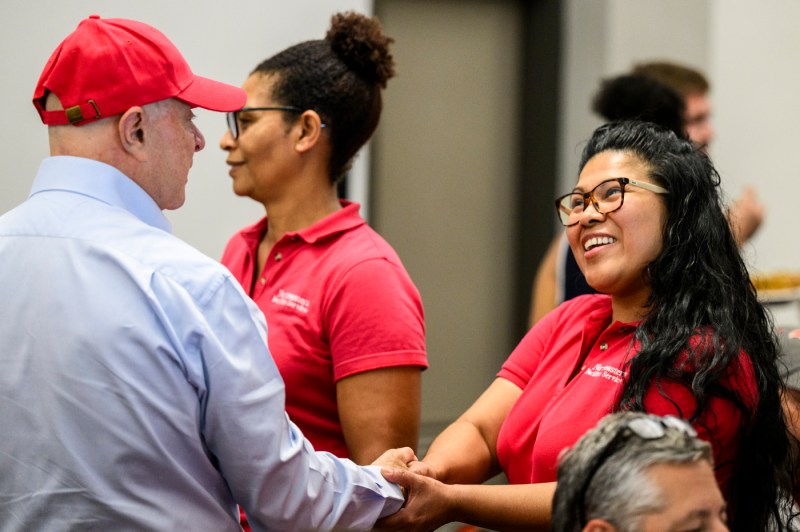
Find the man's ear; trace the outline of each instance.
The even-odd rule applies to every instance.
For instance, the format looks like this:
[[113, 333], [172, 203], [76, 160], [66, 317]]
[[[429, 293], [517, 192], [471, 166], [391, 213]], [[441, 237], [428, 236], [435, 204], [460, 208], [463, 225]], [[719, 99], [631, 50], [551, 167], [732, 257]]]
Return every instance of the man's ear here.
[[305, 110], [302, 114], [299, 119], [296, 126], [300, 128], [299, 134], [295, 148], [298, 152], [303, 153], [307, 152], [314, 148], [318, 143], [325, 127], [318, 113], [312, 110]]
[[581, 532], [616, 532], [616, 527], [609, 522], [603, 519], [591, 519], [585, 526]]
[[118, 128], [118, 132], [123, 149], [135, 156], [143, 152], [145, 138], [143, 109], [137, 106], [129, 109], [120, 117]]

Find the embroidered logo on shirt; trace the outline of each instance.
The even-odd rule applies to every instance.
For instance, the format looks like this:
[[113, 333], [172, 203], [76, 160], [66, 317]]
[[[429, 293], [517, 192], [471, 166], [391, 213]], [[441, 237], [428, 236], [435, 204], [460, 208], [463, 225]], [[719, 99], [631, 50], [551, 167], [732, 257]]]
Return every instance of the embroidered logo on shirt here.
[[295, 294], [293, 294], [282, 289], [280, 289], [278, 293], [272, 298], [272, 302], [276, 304], [292, 308], [303, 313], [308, 313], [309, 309], [310, 301], [307, 299]]
[[622, 383], [625, 376], [625, 372], [615, 367], [607, 365], [597, 364], [595, 366], [586, 368], [585, 372], [586, 376], [604, 378], [618, 384]]

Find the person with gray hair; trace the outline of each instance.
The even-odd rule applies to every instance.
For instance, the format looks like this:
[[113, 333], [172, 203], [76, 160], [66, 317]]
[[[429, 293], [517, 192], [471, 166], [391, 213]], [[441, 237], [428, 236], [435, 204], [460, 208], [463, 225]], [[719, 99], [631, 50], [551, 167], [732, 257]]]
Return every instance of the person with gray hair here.
[[378, 466], [402, 467], [415, 457], [409, 447], [385, 454], [368, 467], [316, 450], [285, 412], [285, 384], [267, 346], [267, 322], [228, 270], [175, 236], [163, 211], [181, 207], [194, 154], [205, 148], [205, 138], [194, 122], [194, 107], [223, 112], [240, 111], [248, 96], [243, 89], [195, 75], [175, 45], [160, 31], [142, 22], [91, 15], [58, 45], [43, 70], [33, 94], [33, 103], [48, 131], [50, 156], [42, 161], [27, 200], [0, 218], [0, 411], [0, 528], [5, 532], [36, 530], [174, 530], [242, 532], [237, 504], [247, 511], [253, 531], [371, 530], [375, 521], [400, 509], [405, 501], [401, 489], [385, 481]]
[[671, 416], [662, 417], [643, 413], [619, 412], [606, 416], [571, 448], [563, 452], [558, 465], [558, 482], [553, 501], [553, 530], [561, 532], [593, 531], [618, 532], [681, 530], [728, 530], [725, 503], [714, 477], [711, 447], [709, 443], [699, 439], [694, 429], [684, 420]]

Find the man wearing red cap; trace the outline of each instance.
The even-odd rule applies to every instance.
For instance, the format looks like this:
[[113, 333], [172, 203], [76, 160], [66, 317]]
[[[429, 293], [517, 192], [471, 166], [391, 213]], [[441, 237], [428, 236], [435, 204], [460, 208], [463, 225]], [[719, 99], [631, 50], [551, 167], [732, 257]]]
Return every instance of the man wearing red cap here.
[[[237, 502], [245, 508], [254, 530], [369, 529], [378, 518], [396, 511], [404, 501], [398, 487], [385, 481], [376, 466], [361, 467], [314, 450], [284, 413], [284, 385], [266, 347], [265, 320], [226, 269], [173, 236], [162, 210], [180, 208], [192, 158], [206, 143], [193, 121], [193, 107], [234, 112], [246, 102], [243, 90], [194, 75], [172, 42], [154, 28], [135, 21], [91, 16], [56, 48], [41, 75], [32, 99], [49, 133], [51, 156], [42, 162], [28, 200], [0, 218], [0, 366], [0, 520], [3, 530], [97, 529], [166, 530], [239, 530]], [[379, 463], [399, 467], [415, 457], [410, 449], [385, 454]]]

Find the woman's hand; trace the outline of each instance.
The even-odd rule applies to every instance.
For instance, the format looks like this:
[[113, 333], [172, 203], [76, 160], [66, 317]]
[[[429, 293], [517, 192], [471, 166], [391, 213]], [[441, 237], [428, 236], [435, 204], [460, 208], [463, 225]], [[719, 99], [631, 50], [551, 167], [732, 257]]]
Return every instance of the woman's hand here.
[[409, 470], [386, 470], [382, 471], [383, 476], [388, 480], [401, 486], [407, 495], [405, 506], [394, 514], [380, 520], [376, 523], [375, 530], [384, 531], [410, 531], [415, 532], [432, 531], [451, 521], [451, 503], [448, 495], [450, 487], [432, 478], [413, 472], [414, 469], [421, 471], [425, 470], [430, 471], [423, 462], [414, 461]]

